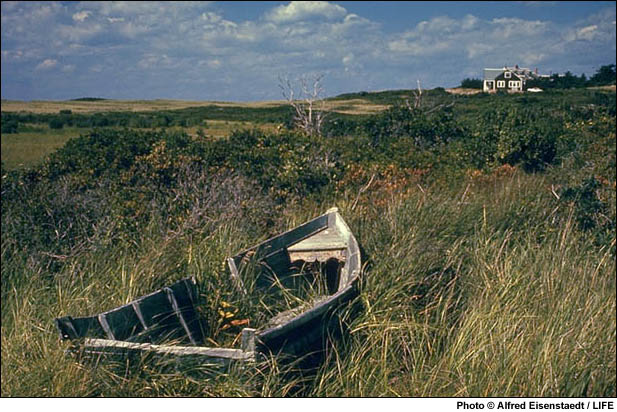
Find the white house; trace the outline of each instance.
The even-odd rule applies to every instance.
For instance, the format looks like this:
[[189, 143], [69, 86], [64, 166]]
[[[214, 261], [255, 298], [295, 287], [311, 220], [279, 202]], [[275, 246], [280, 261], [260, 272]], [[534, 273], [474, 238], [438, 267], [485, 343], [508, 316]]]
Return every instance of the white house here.
[[514, 67], [504, 67], [499, 69], [487, 68], [484, 69], [483, 91], [491, 93], [499, 91], [512, 92], [521, 92], [527, 90], [526, 84], [528, 80], [538, 78], [537, 69], [534, 72], [527, 68], [519, 68], [518, 65]]

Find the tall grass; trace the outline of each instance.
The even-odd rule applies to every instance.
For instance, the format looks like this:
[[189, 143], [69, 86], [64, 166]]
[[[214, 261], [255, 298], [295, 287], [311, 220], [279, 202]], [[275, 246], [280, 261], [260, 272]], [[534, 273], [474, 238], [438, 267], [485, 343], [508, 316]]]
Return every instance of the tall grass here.
[[344, 190], [318, 203], [308, 201], [286, 208], [276, 229], [290, 228], [336, 203], [364, 249], [367, 260], [360, 296], [340, 315], [344, 332], [333, 339], [319, 368], [308, 370], [269, 359], [247, 368], [235, 368], [221, 375], [201, 376], [198, 366], [189, 372], [159, 367], [151, 361], [128, 369], [115, 365], [81, 365], [63, 354], [64, 345], [58, 341], [52, 318], [66, 314], [89, 315], [117, 306], [184, 276], [196, 275], [203, 303], [201, 309], [210, 326], [211, 345], [233, 341], [240, 329], [221, 329], [216, 309], [223, 301], [238, 308], [238, 317], [251, 315], [231, 286], [222, 260], [271, 234], [246, 229], [241, 220], [220, 220], [194, 231], [170, 235], [154, 225], [143, 233], [144, 242], [90, 251], [70, 259], [52, 276], [24, 256], [13, 259], [11, 267], [2, 266], [2, 278], [21, 279], [2, 292], [2, 396], [471, 396], [616, 396], [615, 331], [615, 270], [614, 247], [600, 246], [576, 225], [573, 206], [559, 202], [550, 190], [549, 175], [529, 175], [516, 171], [508, 174], [465, 178], [460, 184], [419, 186], [380, 205], [371, 201], [371, 191], [363, 194]]
[[497, 186], [480, 188], [466, 205], [460, 205], [453, 193], [417, 192], [368, 226], [360, 225], [358, 234], [373, 261], [366, 273], [366, 285], [361, 297], [366, 307], [365, 313], [352, 324], [350, 336], [334, 349], [314, 388], [314, 396], [615, 396], [615, 262], [611, 250], [596, 248], [590, 239], [575, 230], [570, 211], [564, 210], [564, 220], [557, 224], [542, 211], [555, 209], [549, 192], [543, 193], [536, 188], [545, 186], [542, 177], [517, 175], [496, 181]]

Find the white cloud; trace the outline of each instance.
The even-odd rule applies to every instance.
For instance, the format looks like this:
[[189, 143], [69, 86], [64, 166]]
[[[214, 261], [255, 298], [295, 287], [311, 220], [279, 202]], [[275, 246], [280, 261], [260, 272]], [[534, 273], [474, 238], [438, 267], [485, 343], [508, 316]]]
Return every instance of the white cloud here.
[[130, 21], [124, 22], [119, 23], [118, 32], [124, 35], [129, 38], [134, 38], [138, 36], [149, 32], [150, 28], [146, 25], [137, 23]]
[[21, 60], [24, 56], [24, 55], [23, 51], [19, 50], [3, 50], [1, 51], [2, 59], [4, 60], [13, 61], [17, 61]]
[[58, 62], [54, 59], [46, 59], [43, 61], [35, 67], [35, 70], [47, 70], [52, 68], [56, 66]]
[[[393, 36], [388, 43], [388, 49], [396, 55], [402, 56], [443, 56], [444, 58], [473, 59], [477, 60], [480, 68], [483, 62], [498, 61], [500, 65], [505, 61], [511, 61], [523, 64], [530, 64], [539, 62], [541, 58], [547, 55], [547, 48], [551, 48], [555, 38], [559, 37], [550, 24], [546, 22], [533, 20], [525, 20], [518, 18], [498, 18], [490, 20], [484, 20], [472, 15], [467, 15], [458, 19], [447, 17], [437, 17], [419, 23], [411, 29], [403, 33]], [[498, 47], [506, 41], [509, 47]], [[533, 53], [528, 52], [533, 49]]]
[[101, 24], [97, 23], [88, 24], [84, 23], [76, 26], [62, 25], [58, 25], [56, 29], [58, 34], [59, 38], [67, 40], [72, 43], [80, 43], [85, 41], [100, 33], [104, 32], [104, 28]]
[[592, 26], [587, 26], [582, 28], [578, 30], [578, 38], [590, 41], [594, 38], [597, 33], [598, 26], [596, 25], [590, 25]]
[[75, 21], [82, 22], [88, 18], [92, 13], [91, 11], [84, 10], [77, 13], [73, 14], [72, 19]]
[[147, 69], [158, 68], [167, 68], [173, 65], [173, 61], [170, 57], [165, 54], [160, 55], [156, 54], [145, 54], [139, 61], [137, 64], [139, 68], [147, 70]]
[[338, 5], [323, 1], [293, 1], [286, 5], [278, 6], [265, 16], [269, 20], [278, 23], [286, 23], [299, 21], [317, 17], [322, 17], [328, 19], [343, 18], [347, 13], [346, 9]]
[[518, 39], [530, 36], [542, 36], [549, 28], [546, 22], [534, 20], [534, 21], [517, 18], [498, 18], [491, 21], [491, 25], [493, 28], [492, 36], [501, 39]]
[[480, 20], [476, 17], [472, 15], [468, 14], [463, 19], [461, 23], [461, 25], [462, 29], [466, 30], [470, 30], [476, 27]]
[[540, 62], [544, 61], [547, 56], [543, 53], [536, 53], [532, 51], [527, 51], [529, 52], [525, 52], [521, 53], [522, 61], [524, 61], [526, 65], [535, 65]]
[[221, 67], [222, 63], [220, 59], [212, 59], [208, 60], [200, 60], [197, 64], [201, 67], [206, 67], [212, 69], [217, 69]]
[[467, 56], [470, 60], [480, 56], [485, 56], [495, 51], [494, 50], [500, 46], [493, 43], [479, 43], [473, 42], [466, 45], [465, 48], [467, 52]]

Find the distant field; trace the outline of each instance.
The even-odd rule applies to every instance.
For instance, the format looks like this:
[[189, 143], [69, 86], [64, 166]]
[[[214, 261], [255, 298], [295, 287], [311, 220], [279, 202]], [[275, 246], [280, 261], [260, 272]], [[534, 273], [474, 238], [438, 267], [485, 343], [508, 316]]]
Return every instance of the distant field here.
[[39, 162], [46, 156], [61, 147], [71, 138], [79, 136], [85, 130], [76, 128], [66, 128], [58, 130], [49, 129], [46, 125], [34, 128], [30, 131], [26, 132], [11, 134], [2, 134], [1, 139], [1, 159], [5, 167], [9, 170], [31, 166]]
[[282, 104], [282, 102], [229, 103], [222, 102], [204, 101], [162, 100], [106, 100], [84, 101], [79, 100], [61, 101], [24, 101], [2, 100], [2, 111], [10, 112], [56, 113], [62, 110], [70, 110], [75, 113], [113, 112], [122, 111], [131, 111], [135, 112], [146, 111], [173, 110], [191, 107], [196, 107], [214, 105], [222, 106], [226, 107], [230, 106], [247, 107], [272, 107]]
[[[61, 110], [70, 110], [75, 113], [116, 112], [126, 111], [135, 112], [170, 110], [176, 110], [191, 107], [215, 106], [226, 107], [251, 108], [262, 108], [282, 106], [288, 104], [284, 101], [235, 102], [201, 101], [167, 100], [104, 100], [84, 101], [80, 100], [60, 101], [24, 101], [2, 100], [2, 111], [9, 112], [57, 113]], [[367, 114], [379, 112], [387, 108], [385, 105], [373, 104], [366, 100], [360, 99], [351, 99], [347, 100], [327, 100], [325, 109], [348, 114]]]
[[[263, 109], [274, 108], [286, 105], [286, 101], [240, 102], [193, 101], [174, 100], [103, 100], [39, 101], [24, 101], [2, 100], [2, 112], [22, 112], [40, 114], [53, 114], [68, 110], [77, 114], [83, 114], [121, 112], [153, 112], [188, 109], [188, 108], [217, 106], [228, 109]], [[22, 132], [11, 134], [3, 134], [1, 140], [1, 159], [8, 170], [35, 165], [46, 156], [61, 147], [71, 138], [88, 132], [89, 128], [66, 127], [62, 129], [50, 129], [47, 124], [36, 124]], [[183, 129], [190, 135], [195, 137], [201, 129], [208, 137], [219, 138], [227, 136], [234, 130], [256, 127], [267, 132], [273, 132], [281, 123], [220, 120], [208, 118], [203, 127], [189, 127]], [[374, 114], [386, 109], [389, 105], [377, 104], [361, 98], [352, 98], [340, 100], [326, 100], [325, 110], [350, 115]]]
[[[85, 128], [67, 127], [60, 129], [51, 129], [46, 125], [31, 126], [29, 131], [11, 134], [1, 134], [1, 159], [5, 167], [9, 170], [32, 166], [42, 161], [45, 157], [61, 147], [70, 139], [88, 133], [89, 129]], [[234, 130], [251, 128], [256, 127], [266, 132], [273, 132], [278, 125], [270, 123], [253, 124], [249, 122], [214, 120], [208, 120], [206, 127], [196, 127], [182, 128], [186, 133], [194, 137], [198, 137], [198, 129], [211, 138], [220, 138], [228, 136]]]

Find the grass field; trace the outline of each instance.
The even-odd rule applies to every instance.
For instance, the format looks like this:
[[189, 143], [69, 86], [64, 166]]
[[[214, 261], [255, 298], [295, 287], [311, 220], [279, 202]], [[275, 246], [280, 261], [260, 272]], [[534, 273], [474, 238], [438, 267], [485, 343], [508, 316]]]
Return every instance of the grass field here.
[[2, 134], [1, 139], [1, 159], [5, 166], [9, 170], [32, 166], [38, 163], [48, 155], [64, 145], [71, 138], [76, 137], [85, 131], [75, 128], [66, 128], [59, 130], [49, 129], [48, 125], [39, 125], [31, 127], [32, 131], [10, 134]]
[[[1, 138], [1, 159], [7, 170], [29, 167], [39, 164], [45, 157], [64, 145], [70, 139], [87, 133], [91, 130], [86, 128], [67, 127], [60, 129], [50, 129], [47, 125], [39, 124], [29, 127], [30, 131], [10, 134], [3, 134]], [[253, 125], [248, 122], [242, 122], [222, 120], [208, 120], [205, 127], [196, 127], [182, 128], [183, 131], [196, 138], [202, 133], [211, 138], [222, 138], [228, 136], [233, 130], [254, 127], [267, 132], [274, 132], [279, 124], [263, 123]]]
[[[555, 202], [544, 178], [515, 175], [490, 179], [490, 185], [473, 183], [467, 192], [428, 187], [392, 201], [384, 208], [376, 208], [368, 195], [355, 204], [356, 192], [328, 200], [328, 207], [337, 203], [370, 259], [359, 301], [365, 310], [351, 322], [349, 334], [334, 345], [318, 373], [284, 378], [279, 367], [260, 363], [254, 368], [204, 380], [147, 366], [124, 372], [102, 365], [97, 368], [82, 367], [63, 355], [64, 346], [58, 342], [52, 319], [63, 314], [91, 314], [119, 305], [161, 286], [161, 275], [182, 266], [182, 275], [193, 274], [205, 288], [229, 299], [224, 277], [214, 277], [225, 257], [240, 249], [238, 241], [251, 242], [239, 223], [221, 222], [205, 237], [181, 236], [167, 241], [155, 232], [143, 233], [149, 239], [138, 249], [126, 248], [90, 253], [75, 259], [51, 280], [44, 272], [14, 266], [10, 271], [23, 271], [23, 281], [12, 286], [20, 293], [7, 293], [3, 298], [2, 323], [2, 396], [288, 396], [295, 393], [307, 396], [390, 396], [436, 397], [533, 396], [546, 397], [615, 396], [615, 261], [608, 250], [595, 249], [589, 240], [574, 230], [571, 218], [552, 225], [550, 213]], [[323, 211], [322, 205], [305, 205], [289, 211], [288, 221], [298, 222]], [[204, 291], [205, 301], [215, 298]]]
[[[2, 100], [2, 112], [41, 113], [55, 114], [67, 109], [74, 113], [129, 112], [152, 112], [200, 107], [245, 108], [269, 108], [287, 106], [285, 101], [251, 102], [243, 103], [204, 101], [156, 100], [105, 100], [83, 101], [79, 100], [65, 101], [20, 101]], [[59, 148], [71, 138], [87, 133], [90, 129], [86, 128], [66, 127], [59, 129], [51, 129], [45, 124], [33, 124], [25, 131], [11, 134], [3, 133], [1, 139], [2, 150], [1, 159], [7, 170], [36, 165], [47, 155]], [[208, 119], [205, 126], [182, 128], [189, 134], [196, 137], [199, 131], [212, 138], [226, 137], [234, 130], [255, 127], [267, 132], [274, 132], [280, 127], [280, 123], [254, 123], [243, 121]], [[386, 109], [388, 105], [376, 104], [356, 98], [344, 100], [330, 100], [326, 102], [325, 109], [333, 112], [351, 115], [363, 115], [377, 113]]]
[[[115, 112], [120, 111], [138, 112], [149, 111], [175, 110], [193, 107], [211, 106], [247, 108], [260, 108], [275, 107], [288, 104], [284, 101], [239, 102], [195, 101], [173, 100], [126, 100], [64, 101], [26, 101], [2, 100], [2, 110], [8, 112], [57, 113], [61, 110], [70, 110], [75, 113]], [[371, 104], [363, 99], [350, 99], [346, 100], [339, 100], [327, 101], [325, 108], [332, 111], [345, 113], [358, 114], [374, 113], [383, 110], [387, 106]]]
[[[1, 363], [2, 397], [271, 397], [616, 397], [617, 390], [615, 217], [616, 213], [614, 91], [561, 91], [541, 97], [461, 95], [454, 110], [444, 117], [422, 118], [418, 112], [386, 112], [386, 116], [376, 116], [354, 135], [318, 138], [278, 129], [279, 124], [208, 119], [205, 134], [213, 139], [198, 139], [198, 127], [183, 128], [192, 138], [175, 136], [173, 127], [156, 130], [105, 129], [72, 142], [43, 162], [45, 156], [76, 135], [87, 135], [91, 130], [30, 125], [19, 133], [2, 135], [2, 305]], [[66, 342], [60, 342], [52, 319], [64, 315], [85, 316], [103, 312], [190, 275], [196, 277], [200, 294], [199, 311], [209, 323], [209, 346], [236, 344], [241, 327], [223, 327], [222, 303], [232, 308], [235, 317], [259, 328], [261, 298], [243, 298], [230, 284], [224, 258], [320, 214], [336, 205], [363, 249], [365, 266], [359, 296], [341, 312], [342, 329], [331, 335], [322, 360], [311, 370], [270, 358], [214, 376], [204, 364], [173, 368], [149, 359], [137, 364], [82, 364], [65, 355]], [[406, 90], [370, 94], [364, 115], [406, 95]], [[501, 116], [503, 127], [486, 134], [480, 121]], [[468, 133], [460, 125], [478, 126], [461, 139], [439, 140], [449, 132]], [[361, 93], [336, 103], [341, 111], [354, 106]], [[547, 152], [550, 157], [537, 169], [525, 168]], [[434, 130], [442, 132], [433, 142], [420, 139]], [[551, 118], [539, 128], [541, 121], [529, 107]], [[435, 98], [451, 99], [444, 91]], [[480, 167], [475, 162], [493, 156]]]

